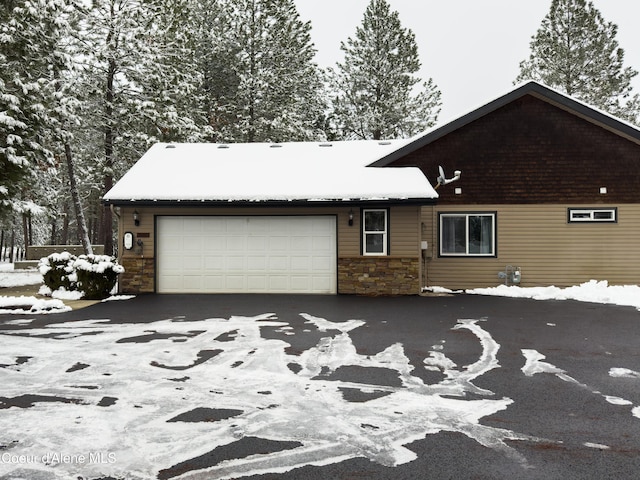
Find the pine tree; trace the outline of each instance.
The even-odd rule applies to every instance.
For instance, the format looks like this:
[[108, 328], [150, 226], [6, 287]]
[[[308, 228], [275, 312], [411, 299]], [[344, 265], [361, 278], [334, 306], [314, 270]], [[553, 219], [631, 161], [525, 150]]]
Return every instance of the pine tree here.
[[214, 3], [215, 7], [204, 19], [201, 51], [207, 52], [202, 58], [204, 88], [207, 94], [207, 108], [211, 127], [214, 131], [214, 140], [242, 142], [308, 140], [320, 138], [323, 134], [317, 123], [323, 112], [321, 72], [313, 61], [315, 51], [310, 35], [311, 23], [301, 21], [293, 0], [222, 0]]
[[632, 121], [638, 121], [640, 98], [632, 93], [631, 80], [639, 73], [630, 67], [624, 68], [624, 50], [620, 48], [616, 39], [617, 26], [610, 22], [606, 22], [590, 0], [552, 0], [550, 10], [543, 20], [540, 27], [530, 42], [530, 59], [520, 62], [520, 73], [515, 83], [530, 80], [538, 81], [610, 113]]
[[[82, 96], [83, 110], [87, 114], [81, 133], [85, 139], [84, 144], [93, 147], [78, 150], [78, 158], [83, 163], [100, 159], [102, 182], [102, 189], [92, 200], [97, 203], [100, 196], [110, 189], [118, 178], [141, 156], [151, 143], [158, 141], [192, 141], [202, 139], [205, 129], [203, 116], [196, 107], [196, 92], [201, 83], [198, 74], [193, 74], [193, 59], [190, 26], [186, 15], [192, 2], [185, 0], [92, 0], [90, 7], [81, 11], [81, 22], [76, 39], [78, 46], [78, 57], [83, 60]], [[105, 253], [113, 253], [113, 223], [110, 209], [101, 209], [99, 238], [105, 247]]]
[[129, 77], [139, 88], [129, 99], [139, 119], [131, 134], [139, 136], [147, 145], [159, 141], [163, 142], [182, 141], [192, 142], [204, 140], [207, 132], [206, 119], [201, 88], [203, 81], [201, 72], [193, 66], [197, 63], [195, 46], [198, 39], [196, 30], [193, 25], [196, 20], [191, 10], [195, 2], [191, 0], [155, 0], [146, 2], [143, 24], [139, 26], [143, 30], [145, 41], [140, 44], [138, 68], [131, 70]]
[[440, 93], [432, 79], [423, 82], [415, 75], [421, 67], [415, 36], [411, 30], [402, 27], [398, 12], [391, 11], [387, 0], [371, 0], [365, 12], [361, 25], [356, 28], [355, 38], [349, 38], [340, 45], [345, 56], [343, 63], [337, 63], [337, 71], [330, 70], [331, 88], [334, 93], [332, 119], [337, 137], [347, 139], [387, 139], [410, 136], [435, 124], [440, 108]]
[[62, 2], [55, 0], [11, 0], [0, 9], [0, 208], [5, 214], [9, 211], [28, 211], [32, 205], [29, 192], [28, 176], [39, 165], [46, 165], [51, 159], [52, 155], [43, 142], [44, 133], [47, 127], [47, 100], [45, 90], [50, 80], [50, 67], [56, 60], [50, 34], [56, 30], [56, 21]]

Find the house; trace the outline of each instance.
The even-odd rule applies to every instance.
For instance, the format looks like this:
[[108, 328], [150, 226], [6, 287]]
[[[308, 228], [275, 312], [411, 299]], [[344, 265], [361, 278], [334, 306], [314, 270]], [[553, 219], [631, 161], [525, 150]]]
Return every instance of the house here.
[[[126, 269], [119, 286], [123, 292], [250, 292], [380, 294], [418, 294], [423, 286], [440, 286], [456, 289], [517, 283], [523, 286], [568, 286], [595, 279], [617, 284], [640, 284], [640, 129], [537, 83], [531, 81], [464, 116], [405, 141], [262, 144], [157, 144], [103, 198], [119, 216], [120, 261]], [[433, 189], [427, 178], [435, 183], [441, 166], [449, 180], [457, 169], [463, 173], [458, 180]]]
[[111, 207], [118, 218], [119, 260], [126, 270], [121, 276], [119, 288], [124, 293], [156, 292], [161, 293], [282, 293], [418, 294], [422, 286], [422, 264], [420, 218], [422, 206], [435, 203], [437, 193], [417, 167], [373, 168], [367, 165], [383, 158], [406, 142], [357, 141], [353, 142], [264, 144], [156, 144], [104, 196], [103, 202]]
[[455, 169], [462, 172], [459, 181], [439, 187], [437, 205], [426, 205], [421, 210], [421, 228], [424, 238], [433, 248], [427, 251], [423, 284], [453, 288], [471, 288], [518, 282], [523, 286], [569, 286], [595, 279], [617, 284], [640, 284], [640, 131], [636, 127], [532, 81], [470, 113], [415, 138], [372, 165], [379, 167], [417, 166], [430, 178], [435, 179], [441, 165], [449, 178]]

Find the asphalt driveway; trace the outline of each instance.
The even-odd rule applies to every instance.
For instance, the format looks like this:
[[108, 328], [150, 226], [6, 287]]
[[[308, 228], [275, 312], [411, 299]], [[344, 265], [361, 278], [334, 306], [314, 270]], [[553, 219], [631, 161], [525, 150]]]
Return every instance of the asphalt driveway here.
[[640, 311], [631, 308], [564, 301], [542, 301], [464, 295], [421, 297], [282, 296], [266, 295], [147, 295], [124, 301], [107, 302], [68, 313], [33, 316], [0, 315], [0, 478], [120, 478], [417, 479], [533, 479], [638, 478], [640, 458]]

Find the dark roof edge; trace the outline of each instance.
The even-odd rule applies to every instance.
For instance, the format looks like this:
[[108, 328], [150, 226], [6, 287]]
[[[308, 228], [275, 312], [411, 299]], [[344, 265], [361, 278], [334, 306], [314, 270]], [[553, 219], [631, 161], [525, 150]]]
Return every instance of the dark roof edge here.
[[101, 203], [106, 206], [128, 206], [151, 207], [223, 207], [227, 208], [250, 207], [266, 208], [271, 207], [314, 207], [370, 205], [431, 205], [436, 204], [438, 198], [408, 198], [404, 199], [375, 199], [331, 200], [294, 200], [242, 201], [212, 200], [119, 200], [102, 200]]
[[384, 167], [426, 145], [492, 112], [526, 95], [531, 95], [569, 111], [591, 122], [602, 126], [630, 140], [640, 144], [640, 130], [629, 123], [625, 122], [556, 91], [537, 82], [531, 81], [492, 101], [448, 123], [427, 132], [406, 145], [369, 165], [371, 167]]

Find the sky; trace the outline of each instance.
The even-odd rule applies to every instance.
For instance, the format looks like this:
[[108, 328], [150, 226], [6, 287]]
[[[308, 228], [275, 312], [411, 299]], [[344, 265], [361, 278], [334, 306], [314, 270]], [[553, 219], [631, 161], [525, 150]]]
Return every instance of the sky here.
[[[453, 1], [431, 0], [388, 0], [393, 10], [398, 11], [403, 26], [412, 30], [415, 34], [422, 65], [420, 76], [424, 79], [432, 78], [442, 93], [443, 107], [439, 120], [450, 120], [481, 106], [511, 90], [519, 71], [519, 63], [529, 57], [529, 44], [549, 9], [552, 0], [461, 0]], [[369, 0], [295, 0], [301, 18], [312, 23], [312, 38], [317, 50], [316, 61], [320, 67], [333, 66], [343, 58], [339, 43], [355, 35], [356, 27], [360, 25]], [[625, 66], [640, 71], [640, 29], [636, 26], [640, 14], [640, 3], [636, 0], [594, 0], [594, 4], [605, 20], [618, 26], [617, 40], [625, 52]], [[634, 93], [640, 93], [640, 75], [633, 80]]]

